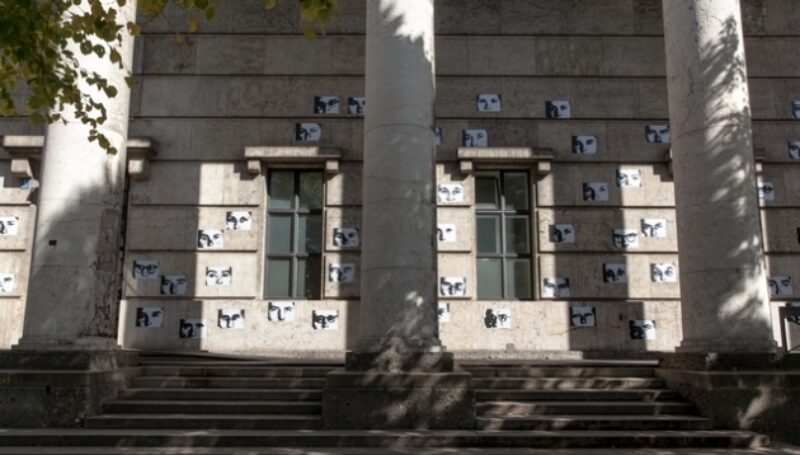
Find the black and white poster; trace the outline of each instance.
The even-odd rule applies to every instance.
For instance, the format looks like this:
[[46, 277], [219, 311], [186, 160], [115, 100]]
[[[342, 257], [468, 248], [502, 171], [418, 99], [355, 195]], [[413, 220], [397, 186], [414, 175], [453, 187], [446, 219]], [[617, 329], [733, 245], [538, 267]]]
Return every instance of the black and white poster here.
[[765, 201], [774, 201], [775, 197], [775, 192], [773, 184], [769, 182], [758, 182], [757, 186], [758, 198]]
[[349, 97], [348, 102], [348, 114], [352, 115], [356, 115], [363, 116], [365, 112], [365, 106], [366, 102], [364, 97]]
[[202, 229], [198, 231], [198, 249], [222, 249], [224, 246], [223, 230], [216, 230]]
[[511, 309], [486, 309], [484, 313], [484, 324], [486, 328], [493, 329], [511, 329]]
[[334, 283], [353, 283], [355, 275], [355, 264], [351, 263], [346, 263], [336, 264], [330, 263], [328, 269], [328, 281]]
[[629, 323], [630, 338], [636, 340], [656, 340], [656, 322], [653, 320], [631, 320]]
[[312, 313], [312, 328], [315, 330], [339, 330], [339, 312], [336, 310], [314, 310]]
[[570, 285], [569, 278], [564, 278], [553, 277], [549, 278], [543, 278], [542, 293], [542, 297], [549, 298], [557, 298], [570, 297]]
[[252, 212], [248, 211], [230, 211], [226, 213], [226, 230], [251, 230], [252, 218]]
[[614, 229], [612, 234], [613, 246], [618, 249], [634, 249], [639, 247], [639, 233], [637, 230], [621, 229]]
[[492, 113], [501, 112], [502, 108], [501, 95], [497, 94], [479, 94], [476, 98], [476, 110], [479, 112], [488, 113]]
[[339, 106], [340, 102], [339, 97], [335, 96], [316, 96], [314, 99], [314, 114], [339, 114]]
[[456, 225], [448, 223], [441, 223], [437, 225], [437, 236], [438, 242], [447, 243], [454, 243], [457, 241], [456, 232]]
[[133, 275], [134, 280], [155, 280], [158, 276], [159, 268], [159, 264], [157, 260], [139, 259], [135, 259], [132, 267]]
[[602, 265], [603, 271], [603, 282], [608, 283], [627, 283], [628, 281], [627, 265], [619, 263], [605, 263]]
[[791, 276], [783, 276], [776, 275], [768, 277], [768, 283], [770, 295], [774, 297], [784, 297], [793, 295], [793, 288]]
[[0, 236], [14, 236], [18, 235], [19, 218], [15, 216], [2, 216], [0, 219]]
[[591, 202], [596, 201], [600, 202], [609, 200], [608, 184], [604, 182], [586, 182], [582, 184], [583, 200]]
[[137, 307], [135, 326], [141, 328], [159, 328], [163, 326], [164, 318], [164, 312], [162, 307]]
[[320, 124], [316, 123], [297, 123], [295, 129], [295, 140], [305, 142], [316, 142], [320, 141], [322, 129]]
[[677, 269], [675, 264], [669, 263], [650, 263], [651, 281], [657, 283], [670, 283], [677, 282]]
[[658, 124], [654, 124], [650, 125], [645, 125], [645, 139], [647, 143], [660, 144], [667, 144], [671, 143], [671, 137], [670, 130], [668, 125]]
[[574, 225], [570, 224], [553, 224], [549, 226], [549, 237], [551, 242], [558, 244], [575, 243], [575, 230]]
[[551, 119], [571, 119], [571, 106], [569, 101], [563, 100], [550, 100], [545, 102], [545, 108], [546, 118]]
[[586, 155], [593, 155], [597, 153], [597, 137], [593, 135], [576, 135], [572, 137], [571, 148], [573, 154]]
[[641, 170], [637, 169], [620, 169], [616, 171], [616, 176], [617, 186], [624, 189], [627, 188], [642, 188], [642, 177]]
[[206, 337], [206, 323], [204, 319], [180, 319], [179, 328], [179, 337], [182, 339], [202, 339]]
[[488, 132], [484, 129], [464, 129], [462, 132], [462, 143], [463, 147], [488, 147]]
[[296, 303], [293, 301], [270, 301], [268, 304], [268, 320], [272, 322], [290, 322], [295, 321], [296, 315]]
[[446, 323], [450, 322], [450, 304], [447, 302], [438, 302], [437, 315], [438, 313], [438, 321], [441, 323]]
[[185, 295], [187, 291], [187, 275], [165, 275], [161, 277], [161, 295]]
[[445, 276], [440, 278], [440, 295], [448, 297], [466, 296], [466, 277], [461, 277]]
[[573, 327], [596, 327], [596, 310], [594, 306], [570, 306], [570, 325]]
[[644, 237], [657, 238], [667, 238], [667, 223], [665, 219], [641, 219], [641, 230]]
[[462, 184], [439, 184], [437, 187], [437, 199], [439, 203], [464, 203], [464, 189]]
[[244, 329], [245, 323], [245, 309], [219, 309], [218, 314], [218, 327], [221, 329]]
[[333, 246], [345, 249], [350, 248], [360, 248], [360, 233], [358, 228], [352, 227], [333, 227]]

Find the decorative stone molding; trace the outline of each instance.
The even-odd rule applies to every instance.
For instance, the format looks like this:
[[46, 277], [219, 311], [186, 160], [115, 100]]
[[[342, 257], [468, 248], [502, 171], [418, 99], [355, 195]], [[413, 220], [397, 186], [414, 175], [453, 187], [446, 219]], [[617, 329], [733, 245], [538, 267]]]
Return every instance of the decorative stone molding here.
[[[765, 157], [766, 150], [763, 148], [754, 148], [755, 169], [757, 174], [761, 174], [763, 170], [763, 165], [766, 160], [766, 155]], [[673, 164], [673, 151], [671, 147], [665, 154], [665, 161], [667, 165], [670, 176], [674, 177]]]
[[329, 175], [339, 174], [339, 162], [341, 158], [341, 150], [334, 148], [311, 147], [297, 146], [250, 146], [245, 148], [244, 154], [247, 159], [247, 169], [250, 174], [257, 175], [262, 173], [262, 167], [276, 169], [319, 168], [324, 169], [325, 173]]
[[496, 169], [535, 168], [539, 177], [549, 174], [552, 168], [553, 152], [550, 148], [535, 149], [527, 147], [492, 147], [488, 148], [474, 147], [459, 147], [457, 153], [460, 171], [464, 175], [472, 174], [476, 169], [487, 168]]

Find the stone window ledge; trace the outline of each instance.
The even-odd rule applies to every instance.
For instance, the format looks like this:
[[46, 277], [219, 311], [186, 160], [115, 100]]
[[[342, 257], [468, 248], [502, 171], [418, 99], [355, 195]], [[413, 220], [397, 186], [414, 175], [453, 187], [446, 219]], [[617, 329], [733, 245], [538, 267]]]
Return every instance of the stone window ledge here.
[[552, 149], [547, 148], [535, 149], [527, 147], [459, 147], [457, 154], [461, 173], [465, 175], [471, 174], [477, 169], [511, 169], [534, 168], [539, 176], [550, 174], [553, 155]]
[[334, 148], [330, 148], [299, 146], [250, 146], [245, 148], [244, 154], [247, 161], [248, 172], [254, 175], [262, 174], [262, 167], [278, 169], [319, 168], [324, 169], [326, 174], [333, 175], [339, 173], [339, 164], [341, 157], [341, 150]]

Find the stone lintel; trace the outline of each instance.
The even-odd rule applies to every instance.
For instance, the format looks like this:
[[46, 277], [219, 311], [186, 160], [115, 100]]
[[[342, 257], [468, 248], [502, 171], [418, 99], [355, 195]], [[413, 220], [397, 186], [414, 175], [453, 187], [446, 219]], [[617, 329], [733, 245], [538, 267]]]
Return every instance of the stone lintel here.
[[259, 174], [262, 170], [253, 162], [260, 161], [266, 168], [281, 169], [314, 168], [323, 168], [327, 174], [337, 174], [339, 170], [339, 162], [341, 158], [341, 151], [337, 148], [326, 148], [314, 146], [309, 147], [301, 146], [247, 146], [244, 152], [245, 157], [248, 161], [248, 171], [253, 175]]
[[553, 149], [546, 148], [536, 149], [528, 147], [459, 147], [457, 153], [461, 173], [465, 175], [471, 174], [477, 169], [485, 168], [494, 169], [513, 169], [536, 168], [538, 175], [547, 175], [551, 170], [550, 164], [553, 159]]

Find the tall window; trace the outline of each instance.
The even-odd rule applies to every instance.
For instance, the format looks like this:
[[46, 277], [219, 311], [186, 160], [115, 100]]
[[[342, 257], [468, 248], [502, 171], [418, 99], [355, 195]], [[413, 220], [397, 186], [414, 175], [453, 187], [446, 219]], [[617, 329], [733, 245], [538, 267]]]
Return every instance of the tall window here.
[[527, 172], [497, 172], [476, 175], [477, 261], [477, 294], [479, 299], [531, 299], [531, 270], [530, 205], [528, 176]]
[[323, 182], [322, 172], [290, 171], [271, 171], [269, 175], [269, 190], [267, 232], [265, 294], [267, 298], [297, 298], [320, 299], [322, 236]]

